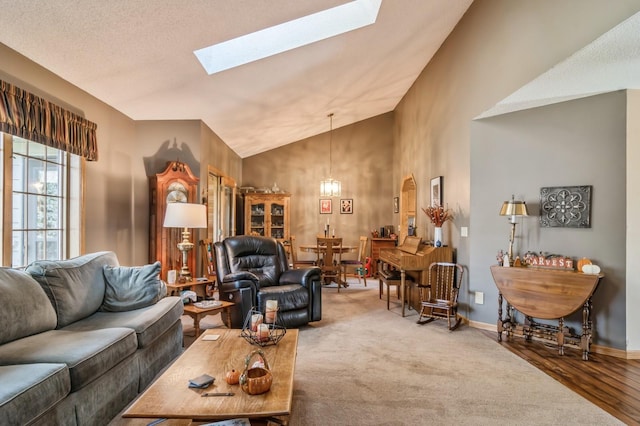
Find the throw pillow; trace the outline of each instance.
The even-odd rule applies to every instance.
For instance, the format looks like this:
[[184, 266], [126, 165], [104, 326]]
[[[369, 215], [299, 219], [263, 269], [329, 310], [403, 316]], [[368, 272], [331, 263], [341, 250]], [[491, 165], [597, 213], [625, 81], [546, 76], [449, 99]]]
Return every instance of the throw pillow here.
[[166, 284], [158, 277], [161, 269], [161, 263], [158, 261], [152, 264], [136, 267], [118, 267], [104, 266], [103, 271], [106, 283], [106, 288], [104, 300], [101, 307], [101, 311], [115, 312], [128, 311], [150, 306], [156, 303], [167, 294]]

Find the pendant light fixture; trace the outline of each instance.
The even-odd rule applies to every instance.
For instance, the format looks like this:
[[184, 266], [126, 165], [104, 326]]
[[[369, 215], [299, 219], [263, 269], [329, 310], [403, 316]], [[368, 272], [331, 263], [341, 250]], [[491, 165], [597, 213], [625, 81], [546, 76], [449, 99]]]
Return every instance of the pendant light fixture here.
[[333, 123], [333, 118], [334, 114], [330, 113], [328, 116], [330, 120], [329, 145], [329, 175], [328, 179], [322, 180], [320, 186], [320, 197], [339, 197], [341, 194], [341, 182], [332, 178], [331, 170], [332, 164], [332, 145]]

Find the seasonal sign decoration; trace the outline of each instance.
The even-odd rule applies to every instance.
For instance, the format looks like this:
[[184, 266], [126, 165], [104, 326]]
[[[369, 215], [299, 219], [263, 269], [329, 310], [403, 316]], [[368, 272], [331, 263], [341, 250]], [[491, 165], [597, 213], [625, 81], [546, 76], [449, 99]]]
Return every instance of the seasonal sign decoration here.
[[524, 257], [524, 261], [527, 266], [553, 269], [572, 270], [574, 269], [574, 260], [570, 257], [559, 255], [550, 255], [536, 254], [529, 252]]

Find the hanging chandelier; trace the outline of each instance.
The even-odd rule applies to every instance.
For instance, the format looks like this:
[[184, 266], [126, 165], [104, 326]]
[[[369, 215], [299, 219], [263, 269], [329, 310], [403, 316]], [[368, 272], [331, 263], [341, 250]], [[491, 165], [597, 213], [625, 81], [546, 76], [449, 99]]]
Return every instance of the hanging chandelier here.
[[339, 197], [341, 194], [341, 182], [332, 178], [331, 170], [332, 164], [332, 145], [333, 123], [333, 113], [329, 113], [328, 116], [330, 120], [330, 128], [329, 137], [330, 141], [329, 148], [329, 177], [321, 181], [320, 186], [320, 197]]

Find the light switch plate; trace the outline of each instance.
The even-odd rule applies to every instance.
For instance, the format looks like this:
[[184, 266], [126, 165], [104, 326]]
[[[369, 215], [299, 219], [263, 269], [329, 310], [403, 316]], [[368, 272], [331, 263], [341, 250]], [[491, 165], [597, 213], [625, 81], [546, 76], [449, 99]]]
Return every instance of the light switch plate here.
[[461, 237], [468, 237], [468, 227], [461, 227], [460, 230]]
[[484, 293], [482, 292], [476, 291], [475, 294], [475, 303], [478, 304], [483, 304], [484, 302]]

